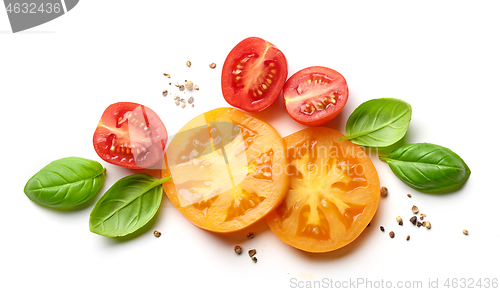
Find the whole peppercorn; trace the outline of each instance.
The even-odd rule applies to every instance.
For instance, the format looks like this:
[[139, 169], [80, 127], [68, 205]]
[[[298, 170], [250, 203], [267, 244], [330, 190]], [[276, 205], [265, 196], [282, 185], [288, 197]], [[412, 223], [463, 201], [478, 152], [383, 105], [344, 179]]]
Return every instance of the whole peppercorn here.
[[399, 225], [403, 225], [402, 218], [399, 216], [398, 215], [396, 219]]

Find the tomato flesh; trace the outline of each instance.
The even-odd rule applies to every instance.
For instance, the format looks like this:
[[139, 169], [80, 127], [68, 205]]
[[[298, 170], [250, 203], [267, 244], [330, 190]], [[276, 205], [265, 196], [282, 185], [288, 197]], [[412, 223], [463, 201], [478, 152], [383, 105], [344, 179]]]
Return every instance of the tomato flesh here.
[[281, 202], [288, 186], [288, 177], [283, 171], [286, 164], [285, 146], [279, 134], [269, 125], [238, 110], [230, 108], [221, 108], [210, 111], [195, 118], [186, 124], [173, 138], [167, 150], [167, 168], [162, 171], [162, 177], [171, 175], [172, 179], [163, 184], [164, 189], [171, 202], [187, 219], [200, 228], [217, 232], [231, 232], [247, 227], [265, 216]]
[[380, 185], [377, 173], [370, 159], [359, 146], [347, 141], [336, 142], [343, 135], [337, 131], [329, 128], [319, 127], [305, 129], [284, 138], [287, 146], [287, 155], [289, 163], [287, 169], [287, 173], [290, 177], [290, 184], [285, 198], [281, 204], [266, 217], [268, 223], [272, 231], [284, 242], [296, 248], [311, 252], [328, 252], [342, 247], [348, 244], [358, 237], [371, 220], [375, 213], [378, 205], [380, 190]]
[[317, 66], [313, 67], [309, 67], [299, 71], [290, 77], [284, 86], [283, 93], [287, 111], [291, 118], [299, 123], [309, 126], [317, 126], [325, 123], [337, 116], [345, 106], [348, 98], [348, 87], [345, 79], [341, 74], [334, 70], [324, 67]]
[[133, 169], [146, 168], [151, 166], [157, 163], [163, 155], [163, 151], [167, 142], [167, 132], [165, 127], [158, 115], [148, 107], [136, 103], [126, 102], [120, 102], [111, 105], [105, 110], [94, 133], [93, 140], [94, 149], [101, 158], [107, 162], [120, 166]]
[[222, 92], [224, 97], [229, 104], [245, 111], [252, 112], [260, 111], [270, 106], [276, 99], [281, 91], [286, 80], [288, 72], [286, 59], [283, 53], [273, 45], [262, 39], [255, 37], [250, 37], [240, 42], [231, 50], [226, 59], [223, 66], [221, 80]]

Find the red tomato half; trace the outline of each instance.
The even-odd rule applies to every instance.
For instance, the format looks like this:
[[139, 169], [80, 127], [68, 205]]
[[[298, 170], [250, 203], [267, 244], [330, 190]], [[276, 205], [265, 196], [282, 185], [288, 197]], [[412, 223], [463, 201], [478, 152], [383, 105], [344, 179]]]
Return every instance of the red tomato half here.
[[249, 112], [255, 112], [263, 110], [272, 104], [276, 99], [281, 91], [286, 80], [288, 72], [286, 59], [283, 53], [272, 44], [260, 38], [254, 37], [250, 37], [240, 42], [231, 50], [226, 59], [223, 66], [221, 79], [222, 93], [227, 102], [233, 106]]
[[111, 105], [105, 110], [94, 133], [93, 140], [94, 147], [98, 155], [107, 162], [120, 166], [133, 169], [146, 168], [156, 164], [163, 155], [163, 151], [167, 142], [167, 132], [164, 125], [156, 113], [147, 107], [136, 103], [126, 102], [120, 102]]
[[283, 90], [283, 96], [285, 101], [286, 109], [291, 118], [301, 124], [308, 126], [317, 126], [325, 123], [337, 116], [345, 106], [348, 98], [348, 88], [345, 78], [337, 71], [325, 67], [315, 66], [303, 69], [291, 76], [286, 83]]

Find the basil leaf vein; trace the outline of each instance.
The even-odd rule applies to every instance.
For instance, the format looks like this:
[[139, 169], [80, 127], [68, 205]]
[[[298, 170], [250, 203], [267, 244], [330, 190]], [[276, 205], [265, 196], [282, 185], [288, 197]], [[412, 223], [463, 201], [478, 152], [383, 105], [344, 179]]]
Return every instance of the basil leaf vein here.
[[159, 180], [149, 175], [143, 174], [135, 174], [123, 178], [117, 181], [99, 200], [94, 207], [90, 215], [89, 224], [90, 231], [103, 236], [112, 237], [124, 236], [134, 232], [141, 228], [151, 220], [157, 212], [160, 206], [163, 194], [162, 184], [170, 179], [170, 176]]
[[391, 169], [396, 175], [400, 179], [411, 187], [418, 190], [426, 192], [431, 192], [445, 190], [463, 184], [468, 178], [471, 172], [466, 163], [455, 153], [449, 149], [441, 146], [429, 143], [417, 143], [405, 145], [396, 149], [390, 153], [388, 157], [380, 157], [383, 161], [387, 162]]
[[346, 136], [339, 139], [339, 141], [348, 140], [361, 146], [374, 147], [386, 147], [391, 145], [403, 138], [407, 131], [411, 118], [411, 106], [407, 103], [399, 99], [389, 98], [381, 98], [367, 101], [358, 106], [350, 116], [346, 124]]
[[39, 204], [50, 207], [72, 207], [84, 203], [95, 195], [99, 190], [104, 182], [105, 174], [105, 170], [99, 162], [79, 157], [68, 157], [53, 161], [43, 168], [28, 180], [24, 189], [25, 194], [33, 201]]

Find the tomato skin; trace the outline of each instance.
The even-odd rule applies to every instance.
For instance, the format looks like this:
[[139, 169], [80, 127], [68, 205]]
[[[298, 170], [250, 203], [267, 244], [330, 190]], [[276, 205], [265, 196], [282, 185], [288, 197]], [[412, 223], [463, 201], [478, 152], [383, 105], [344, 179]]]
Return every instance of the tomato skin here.
[[96, 152], [103, 160], [109, 163], [131, 169], [138, 169], [147, 168], [157, 163], [163, 155], [163, 151], [167, 142], [167, 131], [163, 123], [157, 114], [149, 108], [140, 104], [129, 102], [118, 102], [107, 107], [103, 113], [93, 136], [93, 145]]
[[285, 55], [274, 45], [258, 37], [250, 37], [243, 40], [232, 49], [226, 58], [222, 69], [221, 82], [222, 92], [225, 99], [229, 104], [242, 110], [249, 112], [257, 112], [263, 110], [271, 105], [276, 99], [280, 93], [285, 83], [288, 73], [288, 67]]
[[329, 252], [343, 247], [355, 240], [363, 231], [372, 219], [377, 209], [380, 195], [380, 184], [377, 172], [373, 164], [361, 147], [349, 141], [337, 141], [343, 135], [334, 129], [323, 127], [306, 128], [282, 139], [286, 141], [288, 163], [287, 172], [290, 178], [289, 189], [281, 204], [266, 217], [269, 227], [281, 240], [291, 246], [304, 251], [316, 253]]
[[319, 126], [329, 121], [337, 116], [343, 109], [348, 99], [349, 91], [345, 78], [338, 72], [330, 68], [318, 66], [313, 66], [301, 70], [292, 75], [285, 84], [283, 90], [283, 97], [285, 102], [286, 110], [292, 119], [301, 124], [308, 126]]

